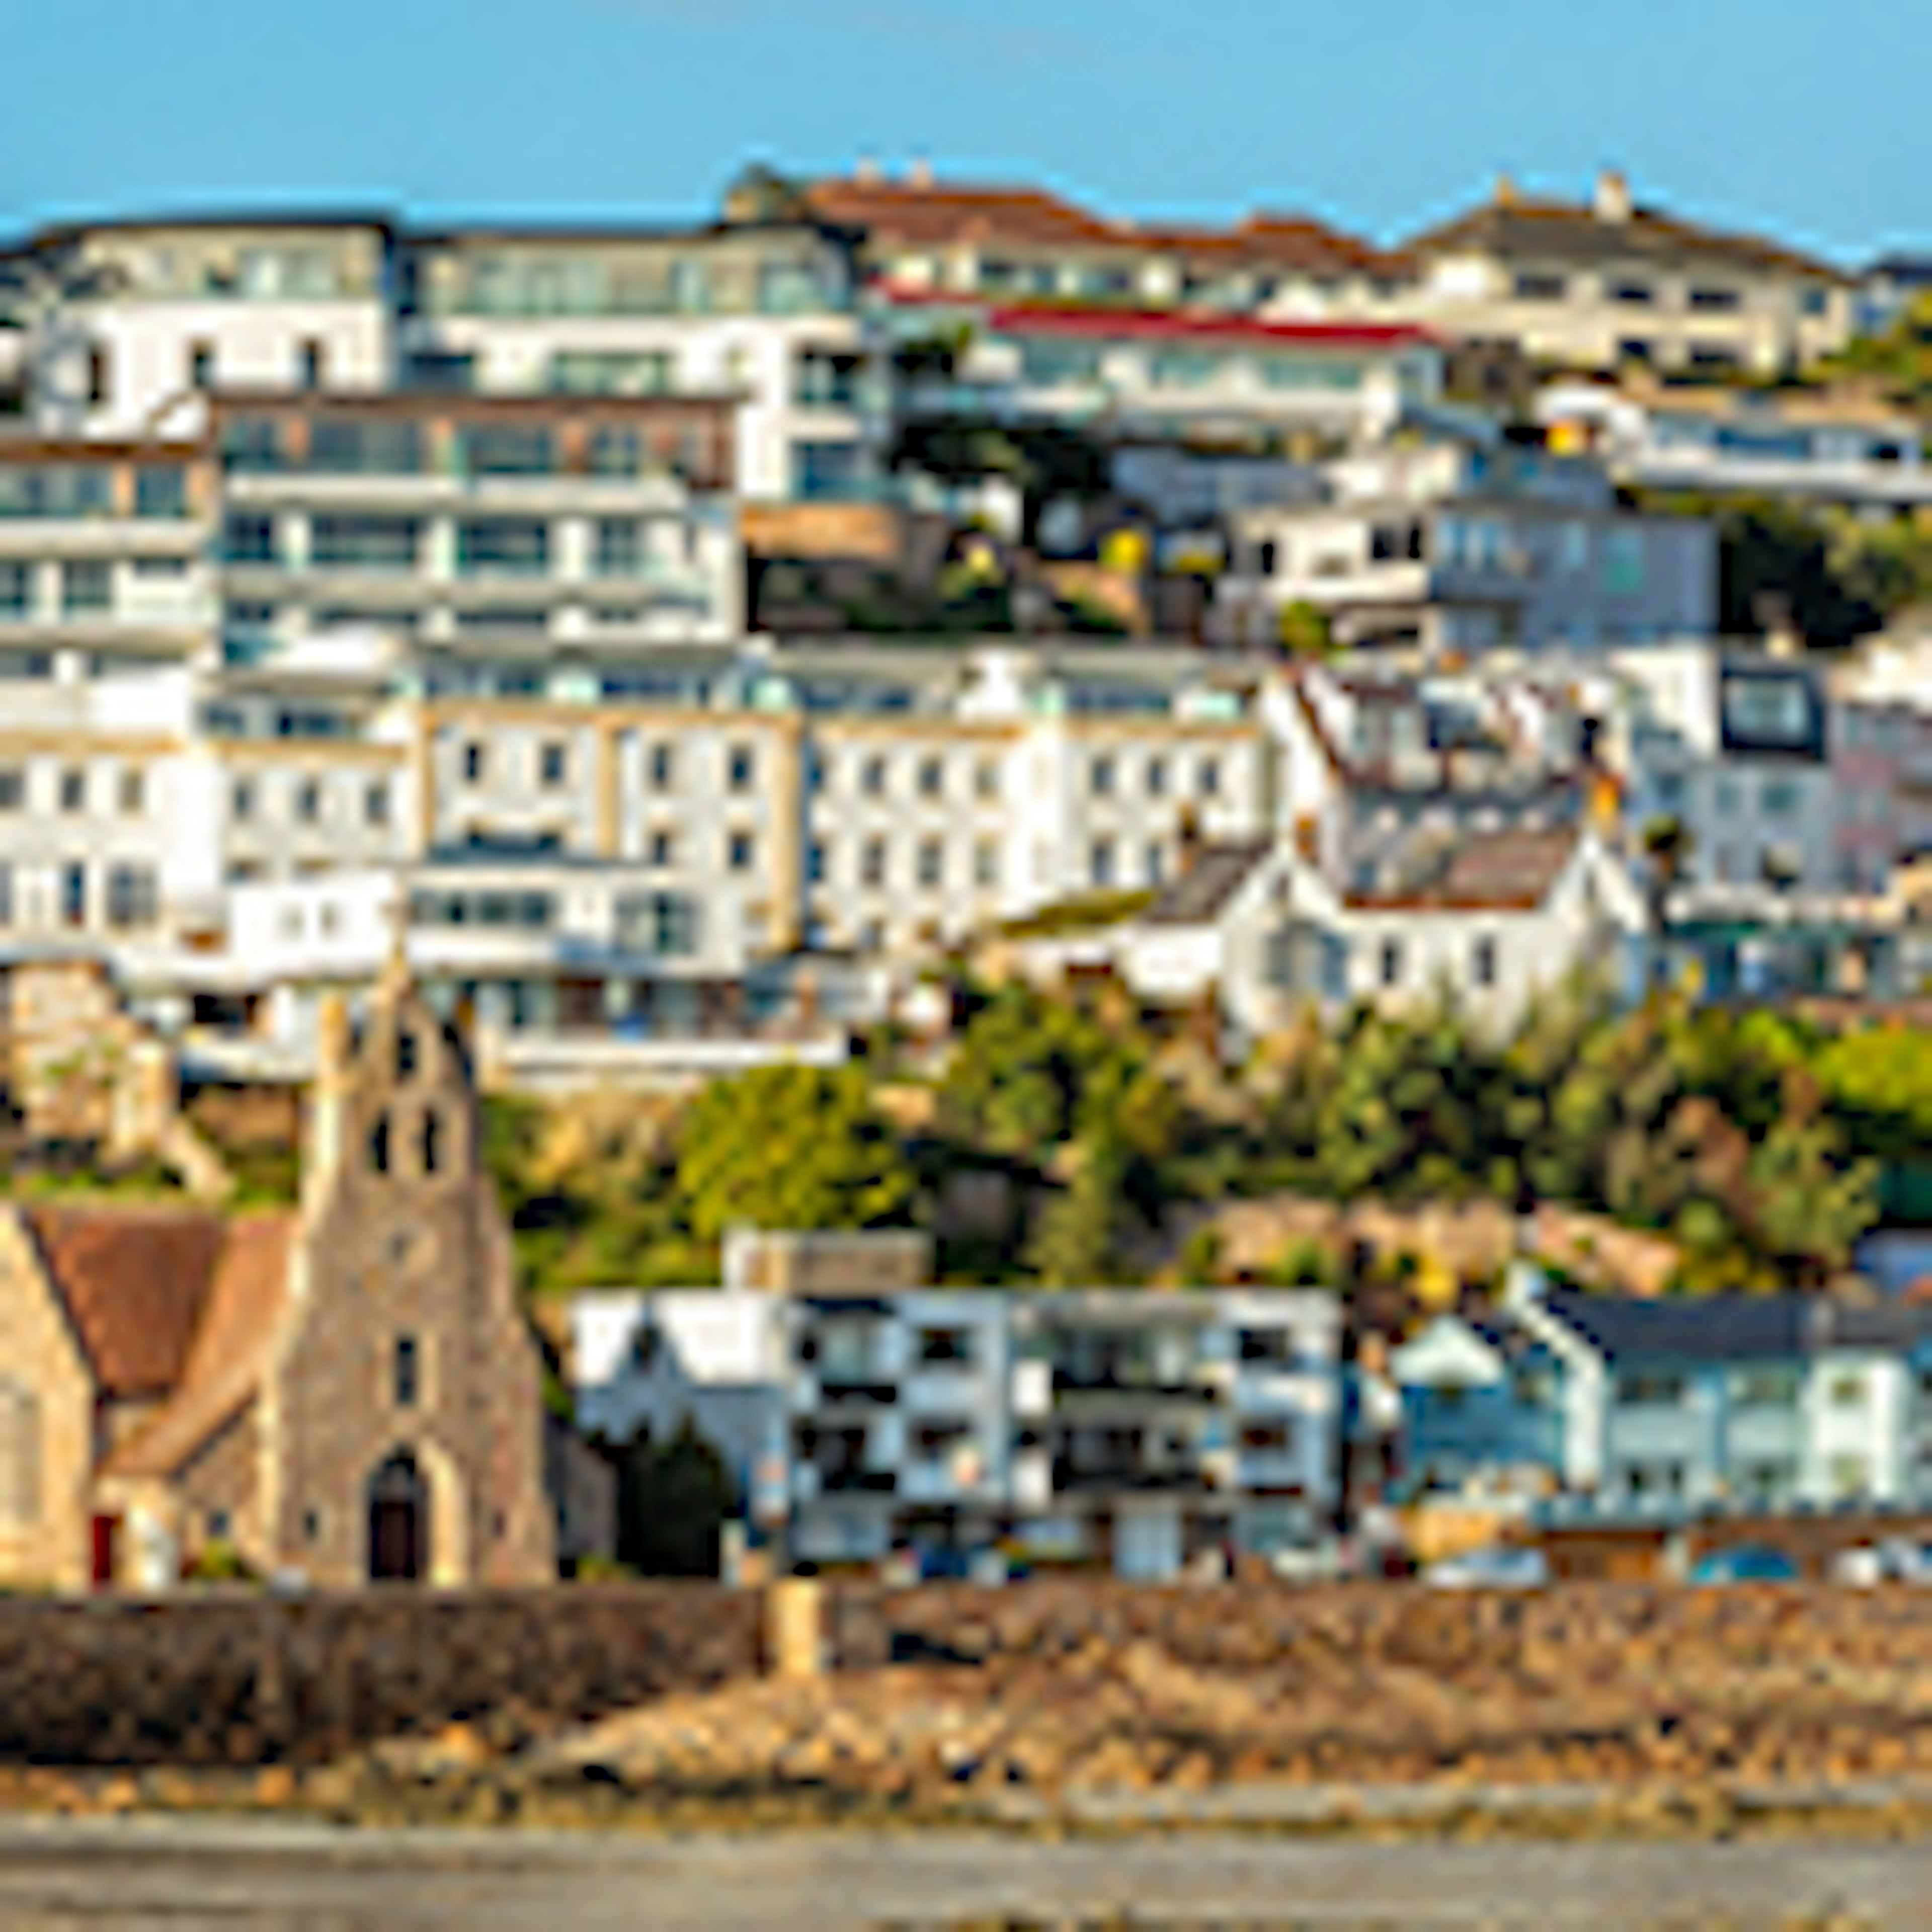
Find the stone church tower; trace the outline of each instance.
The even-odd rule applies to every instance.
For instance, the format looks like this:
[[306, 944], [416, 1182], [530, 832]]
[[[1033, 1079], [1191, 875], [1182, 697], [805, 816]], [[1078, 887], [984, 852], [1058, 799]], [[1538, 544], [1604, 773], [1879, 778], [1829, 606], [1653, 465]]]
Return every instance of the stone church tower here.
[[322, 1586], [408, 1578], [448, 1585], [536, 1584], [556, 1575], [554, 1519], [545, 1489], [542, 1364], [518, 1298], [508, 1228], [482, 1158], [479, 1110], [464, 1045], [394, 968], [374, 992], [358, 1034], [339, 1002], [327, 1008], [305, 1154], [298, 1232], [290, 1252], [287, 1304], [260, 1384], [260, 1528], [285, 1565]]

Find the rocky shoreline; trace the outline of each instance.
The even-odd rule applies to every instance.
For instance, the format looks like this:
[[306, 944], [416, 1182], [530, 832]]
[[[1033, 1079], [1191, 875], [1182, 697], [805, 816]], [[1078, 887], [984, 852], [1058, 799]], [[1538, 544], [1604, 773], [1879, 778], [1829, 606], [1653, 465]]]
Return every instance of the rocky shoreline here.
[[1906, 1665], [1716, 1645], [1696, 1659], [1632, 1654], [1619, 1668], [1544, 1676], [1526, 1658], [1508, 1673], [1335, 1659], [1319, 1672], [1264, 1664], [1220, 1668], [1189, 1663], [1142, 1639], [1042, 1658], [1000, 1654], [975, 1664], [916, 1664], [794, 1678], [764, 1678], [664, 1698], [572, 1730], [509, 1706], [426, 1735], [378, 1742], [324, 1764], [96, 1771], [0, 1766], [0, 1810], [90, 1814], [160, 1812], [291, 1814], [349, 1826], [483, 1825], [675, 1830], [841, 1826], [910, 1829], [971, 1824], [1050, 1833], [1214, 1828], [1318, 1834], [1583, 1837], [1630, 1833], [1707, 1838], [1823, 1830], [1896, 1838], [1932, 1835], [1932, 1678]]

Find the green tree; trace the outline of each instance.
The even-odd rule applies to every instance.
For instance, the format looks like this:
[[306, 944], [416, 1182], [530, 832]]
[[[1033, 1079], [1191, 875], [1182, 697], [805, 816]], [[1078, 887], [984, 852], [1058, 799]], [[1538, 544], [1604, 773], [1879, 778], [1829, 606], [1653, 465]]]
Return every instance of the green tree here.
[[1335, 648], [1332, 626], [1327, 614], [1303, 599], [1286, 603], [1281, 609], [1278, 624], [1278, 638], [1283, 651], [1292, 657], [1324, 659], [1332, 654]]
[[693, 1229], [704, 1240], [716, 1240], [734, 1224], [801, 1230], [865, 1228], [904, 1220], [916, 1192], [914, 1170], [897, 1138], [872, 1108], [866, 1074], [856, 1066], [824, 1070], [794, 1066], [773, 1066], [712, 1083], [693, 1103], [680, 1127], [675, 1180]]
[[723, 1526], [738, 1505], [734, 1483], [716, 1450], [698, 1435], [688, 1417], [675, 1436], [660, 1446], [644, 1439], [627, 1445], [616, 1454], [619, 1561], [630, 1570], [647, 1576], [716, 1576], [719, 1572]]
[[1055, 1288], [1101, 1285], [1118, 1280], [1126, 1217], [1125, 1187], [1129, 1158], [1125, 1146], [1114, 1136], [1102, 1132], [1084, 1138], [1077, 1148], [1075, 1170], [1068, 1186], [1045, 1207], [1027, 1254], [1028, 1267], [1044, 1286]]

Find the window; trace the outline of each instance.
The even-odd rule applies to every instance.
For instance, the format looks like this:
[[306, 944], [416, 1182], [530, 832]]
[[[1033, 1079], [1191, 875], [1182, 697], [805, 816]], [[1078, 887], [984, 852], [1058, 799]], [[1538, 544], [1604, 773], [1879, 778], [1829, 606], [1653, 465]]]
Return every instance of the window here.
[[866, 840], [861, 849], [860, 878], [862, 884], [869, 886], [880, 886], [886, 882], [886, 847], [883, 839], [874, 838]]
[[157, 877], [152, 867], [137, 865], [116, 865], [110, 868], [107, 883], [106, 922], [113, 928], [124, 929], [152, 926], [158, 918], [159, 898]]
[[88, 353], [88, 400], [91, 406], [98, 406], [108, 401], [110, 388], [110, 366], [108, 351], [104, 346], [98, 344], [90, 346]]
[[79, 768], [70, 768], [62, 772], [59, 782], [59, 800], [62, 812], [76, 814], [85, 810], [86, 804], [86, 775], [85, 770]]
[[1402, 956], [1400, 942], [1391, 940], [1384, 941], [1380, 950], [1379, 964], [1380, 982], [1385, 987], [1393, 987], [1399, 983], [1401, 977]]
[[188, 510], [186, 472], [179, 466], [147, 464], [136, 471], [135, 514], [140, 518], [180, 518], [186, 516]]
[[1294, 1332], [1288, 1328], [1246, 1328], [1239, 1331], [1237, 1348], [1241, 1363], [1280, 1369], [1293, 1368], [1299, 1360], [1299, 1351]]
[[860, 776], [860, 788], [866, 796], [875, 797], [883, 796], [886, 789], [886, 765], [883, 758], [874, 755], [866, 758], [862, 765]]
[[1612, 299], [1617, 303], [1627, 305], [1648, 305], [1654, 301], [1654, 290], [1649, 284], [1636, 281], [1624, 281], [1614, 286], [1611, 292]]
[[482, 782], [486, 767], [487, 748], [479, 742], [472, 741], [464, 746], [462, 756], [463, 773], [465, 782], [472, 784]]
[[238, 822], [250, 821], [254, 815], [256, 797], [254, 781], [246, 778], [236, 780], [232, 789], [230, 797], [231, 816]]
[[1492, 987], [1496, 984], [1497, 973], [1497, 950], [1496, 939], [1485, 934], [1473, 940], [1472, 952], [1472, 978], [1474, 984], [1482, 987]]
[[930, 798], [937, 798], [942, 795], [944, 789], [944, 768], [940, 759], [929, 757], [922, 760], [918, 770], [918, 788], [921, 795]]
[[418, 1066], [417, 1039], [412, 1030], [405, 1027], [398, 1030], [394, 1039], [394, 1078], [399, 1082], [408, 1080], [414, 1076]]
[[370, 1136], [369, 1145], [369, 1160], [372, 1172], [386, 1174], [389, 1172], [390, 1155], [390, 1137], [388, 1118], [385, 1115], [378, 1119]]
[[918, 884], [923, 887], [936, 887], [941, 883], [944, 863], [944, 848], [941, 842], [935, 838], [921, 841], [916, 860]]
[[318, 340], [309, 339], [301, 344], [298, 359], [297, 386], [310, 391], [320, 388], [324, 382], [326, 370], [326, 351], [324, 344]]
[[1090, 766], [1090, 789], [1094, 796], [1109, 796], [1113, 792], [1116, 773], [1114, 760], [1110, 756], [1103, 754], [1094, 758]]
[[405, 476], [418, 473], [424, 468], [423, 438], [420, 427], [413, 422], [321, 419], [311, 423], [308, 466], [312, 472], [326, 474]]
[[189, 351], [188, 380], [189, 388], [204, 392], [212, 387], [214, 379], [214, 352], [212, 346], [205, 342], [190, 344]]
[[0, 811], [14, 812], [21, 809], [25, 797], [25, 774], [19, 766], [0, 767]]
[[371, 826], [386, 826], [390, 820], [390, 794], [387, 783], [376, 780], [366, 785], [364, 795], [364, 814], [365, 823]]
[[275, 524], [272, 516], [230, 514], [224, 527], [223, 560], [232, 564], [274, 564], [277, 560]]
[[1562, 275], [1542, 272], [1525, 272], [1515, 275], [1513, 290], [1517, 299], [1534, 302], [1562, 302], [1568, 296], [1568, 280]]
[[974, 847], [974, 871], [975, 884], [982, 887], [990, 887], [997, 883], [998, 874], [997, 843], [990, 838], [977, 841]]
[[398, 1337], [394, 1346], [392, 1371], [394, 1399], [397, 1407], [406, 1408], [416, 1406], [419, 1399], [419, 1363], [418, 1344], [414, 1336], [406, 1335]]
[[1218, 760], [1209, 757], [1202, 760], [1198, 769], [1198, 790], [1204, 796], [1217, 796], [1220, 789], [1221, 774]]
[[422, 1171], [426, 1174], [438, 1172], [441, 1151], [440, 1117], [434, 1111], [425, 1112], [422, 1124], [421, 1153]]
[[85, 866], [79, 863], [68, 863], [60, 868], [60, 908], [62, 923], [71, 928], [84, 925], [86, 915], [86, 874]]
[[982, 799], [992, 800], [998, 797], [1000, 791], [1000, 775], [998, 765], [992, 760], [982, 760], [976, 766], [974, 782], [976, 794]]
[[556, 788], [566, 782], [568, 761], [568, 747], [564, 744], [552, 742], [544, 745], [540, 752], [540, 782], [546, 788]]
[[922, 1364], [964, 1367], [971, 1366], [975, 1359], [975, 1336], [972, 1328], [960, 1326], [922, 1328], [917, 1334], [918, 1360]]
[[1737, 290], [1706, 286], [1694, 286], [1688, 292], [1688, 306], [1694, 310], [1706, 313], [1733, 313], [1742, 307], [1742, 292]]
[[1832, 1376], [1828, 1384], [1828, 1398], [1831, 1406], [1835, 1408], [1853, 1408], [1863, 1406], [1867, 1399], [1868, 1385], [1866, 1376], [1861, 1371], [1840, 1371]]
[[296, 796], [296, 815], [302, 823], [314, 824], [320, 820], [322, 808], [322, 790], [318, 781], [310, 778], [302, 782], [297, 789]]
[[19, 619], [31, 615], [33, 600], [33, 574], [31, 566], [21, 562], [0, 562], [0, 618]]
[[1093, 842], [1090, 847], [1089, 869], [1091, 882], [1096, 886], [1108, 886], [1114, 881], [1115, 848], [1113, 840], [1101, 838]]
[[111, 566], [104, 561], [68, 562], [62, 568], [62, 610], [68, 616], [103, 613], [111, 610], [112, 602]]
[[458, 525], [457, 565], [460, 574], [542, 575], [548, 571], [550, 560], [550, 533], [548, 524], [532, 520], [464, 520]]
[[0, 1381], [0, 1528], [18, 1532], [38, 1523], [40, 1514], [40, 1426], [38, 1397], [32, 1390], [10, 1380]]
[[751, 747], [740, 746], [732, 747], [728, 754], [728, 782], [729, 789], [734, 793], [742, 793], [750, 790], [754, 781], [755, 766], [754, 753]]
[[730, 835], [728, 856], [728, 868], [734, 872], [745, 872], [753, 869], [755, 854], [755, 839], [752, 833], [738, 830]]
[[1738, 1408], [1790, 1408], [1796, 1406], [1801, 1393], [1802, 1381], [1800, 1372], [1793, 1367], [1774, 1366], [1735, 1371], [1730, 1379], [1730, 1400]]
[[490, 427], [469, 427], [461, 433], [462, 460], [466, 473], [472, 476], [538, 476], [550, 474], [555, 467], [553, 436], [548, 428], [500, 424]]
[[316, 515], [310, 523], [310, 562], [319, 568], [405, 573], [414, 569], [418, 563], [420, 526], [414, 519], [376, 516]]
[[675, 864], [675, 836], [670, 831], [658, 829], [651, 833], [647, 846], [647, 863], [656, 868], [669, 868]]
[[646, 525], [634, 519], [604, 519], [596, 525], [595, 568], [598, 574], [606, 576], [634, 576], [642, 574], [646, 562]]
[[805, 852], [805, 876], [808, 884], [823, 884], [826, 876], [826, 849], [822, 842], [814, 840], [807, 844]]
[[1291, 1418], [1275, 1418], [1264, 1420], [1251, 1421], [1244, 1424], [1240, 1432], [1240, 1447], [1246, 1454], [1285, 1455], [1292, 1453], [1294, 1447], [1294, 1430]]
[[1682, 1402], [1687, 1392], [1687, 1384], [1682, 1375], [1670, 1372], [1633, 1370], [1619, 1374], [1616, 1383], [1616, 1399], [1622, 1404], [1633, 1406], [1673, 1406]]

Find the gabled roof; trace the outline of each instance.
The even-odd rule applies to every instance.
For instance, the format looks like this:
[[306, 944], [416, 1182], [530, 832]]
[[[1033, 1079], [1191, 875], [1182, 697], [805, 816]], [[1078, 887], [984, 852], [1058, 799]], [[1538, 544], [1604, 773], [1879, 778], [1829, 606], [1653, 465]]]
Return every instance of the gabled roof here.
[[204, 1211], [89, 1204], [86, 1207], [38, 1207], [26, 1209], [22, 1217], [66, 1310], [102, 1395], [112, 1400], [140, 1400], [164, 1396], [180, 1383], [208, 1303], [224, 1238], [221, 1218]]
[[1011, 185], [831, 178], [811, 184], [804, 198], [812, 214], [826, 223], [863, 231], [884, 242], [942, 246], [967, 242], [1018, 247], [1103, 248], [1197, 257], [1232, 265], [1294, 270], [1324, 278], [1360, 274], [1395, 280], [1409, 268], [1405, 259], [1310, 217], [1255, 214], [1226, 229], [1117, 220], [1099, 216], [1045, 189]]
[[1761, 238], [1725, 232], [1638, 206], [1622, 219], [1605, 218], [1588, 204], [1510, 196], [1496, 201], [1413, 237], [1405, 245], [1407, 252], [1421, 256], [1468, 252], [1492, 254], [1508, 261], [1564, 260], [1584, 263], [1649, 257], [1660, 263], [1678, 260], [1737, 272], [1796, 274], [1843, 285], [1850, 279], [1828, 264]]
[[1177, 926], [1208, 924], [1217, 919], [1246, 880], [1274, 848], [1272, 838], [1260, 838], [1208, 844], [1202, 848], [1187, 869], [1164, 888], [1142, 916], [1142, 924], [1159, 926]]
[[1822, 1309], [1814, 1298], [1796, 1295], [1758, 1297], [1730, 1294], [1701, 1298], [1642, 1299], [1596, 1295], [1552, 1286], [1542, 1295], [1543, 1305], [1615, 1365], [1642, 1361], [1678, 1363], [1797, 1360], [1808, 1353]]
[[247, 1404], [258, 1390], [278, 1323], [287, 1304], [289, 1258], [296, 1223], [290, 1214], [267, 1214], [237, 1220], [229, 1226], [201, 1322], [194, 1340], [182, 1382], [160, 1412], [110, 1458], [103, 1473], [128, 1476], [173, 1475]]
[[1515, 828], [1462, 833], [1442, 848], [1426, 868], [1396, 890], [1347, 895], [1345, 903], [1360, 910], [1532, 911], [1544, 904], [1577, 851], [1580, 836], [1573, 826], [1545, 829]]

